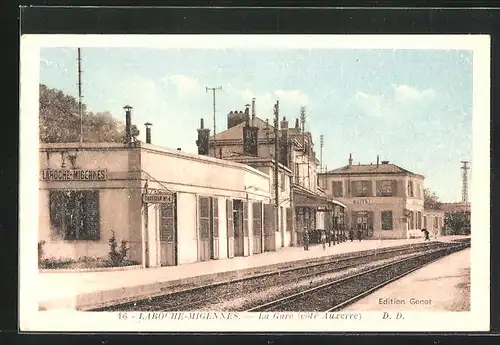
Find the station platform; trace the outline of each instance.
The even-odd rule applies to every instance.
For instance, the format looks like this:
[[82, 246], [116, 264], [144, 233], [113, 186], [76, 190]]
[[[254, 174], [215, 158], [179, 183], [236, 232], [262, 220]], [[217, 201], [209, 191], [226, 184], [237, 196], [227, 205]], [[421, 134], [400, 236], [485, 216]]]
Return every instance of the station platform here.
[[[321, 245], [310, 245], [308, 252], [301, 247], [286, 247], [273, 252], [267, 252], [246, 257], [237, 257], [229, 259], [205, 261], [182, 265], [156, 268], [142, 268], [123, 270], [91, 272], [46, 272], [38, 274], [39, 310], [71, 309], [76, 310], [86, 310], [136, 298], [142, 298], [168, 291], [176, 286], [187, 284], [203, 285], [215, 282], [246, 277], [267, 271], [278, 270], [298, 264], [305, 264], [316, 259], [369, 250], [422, 243], [424, 239], [405, 239], [401, 240], [366, 240], [340, 243], [323, 249]], [[464, 236], [448, 236], [439, 238], [432, 241], [451, 241], [468, 237]]]
[[382, 288], [346, 308], [343, 311], [418, 311], [470, 311], [470, 247], [461, 251], [449, 255], [421, 268]]

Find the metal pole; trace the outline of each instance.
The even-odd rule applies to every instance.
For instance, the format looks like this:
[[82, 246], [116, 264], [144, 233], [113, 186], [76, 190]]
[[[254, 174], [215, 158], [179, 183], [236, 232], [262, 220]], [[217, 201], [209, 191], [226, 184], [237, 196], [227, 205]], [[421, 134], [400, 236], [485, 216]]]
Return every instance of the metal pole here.
[[220, 86], [216, 87], [211, 87], [213, 88], [206, 87], [206, 92], [211, 91], [212, 91], [213, 95], [213, 122], [214, 130], [213, 137], [214, 153], [214, 157], [217, 157], [216, 148], [216, 110], [215, 91], [218, 90], [222, 90], [222, 87]]
[[78, 58], [77, 56], [78, 68], [78, 109], [80, 120], [80, 143], [84, 142], [83, 141], [83, 123], [82, 104], [82, 92], [81, 85], [82, 87], [81, 78], [81, 72], [82, 74], [81, 67], [81, 50], [79, 47], [77, 50]]
[[275, 146], [274, 159], [275, 160], [274, 165], [274, 180], [275, 202], [275, 231], [278, 232], [279, 230], [279, 186], [278, 182], [279, 162], [279, 128], [278, 130], [279, 122], [279, 100], [275, 103], [274, 112], [274, 142]]

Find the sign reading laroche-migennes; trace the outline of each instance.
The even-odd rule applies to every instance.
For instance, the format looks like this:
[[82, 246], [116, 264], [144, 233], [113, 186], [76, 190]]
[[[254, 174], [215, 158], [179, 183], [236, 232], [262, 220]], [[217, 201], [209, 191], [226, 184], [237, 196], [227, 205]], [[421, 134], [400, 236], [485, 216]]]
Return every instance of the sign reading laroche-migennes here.
[[46, 169], [41, 171], [41, 180], [44, 181], [103, 181], [107, 179], [107, 169], [100, 169], [96, 170], [92, 169]]

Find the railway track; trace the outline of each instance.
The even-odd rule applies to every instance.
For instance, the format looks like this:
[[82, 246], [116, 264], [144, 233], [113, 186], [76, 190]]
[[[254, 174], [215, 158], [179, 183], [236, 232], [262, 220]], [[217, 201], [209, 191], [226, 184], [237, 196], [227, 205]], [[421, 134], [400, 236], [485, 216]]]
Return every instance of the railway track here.
[[354, 274], [329, 282], [277, 299], [246, 309], [245, 312], [263, 312], [292, 311], [296, 312], [315, 311], [331, 312], [340, 310], [380, 288], [422, 267], [447, 255], [465, 248], [470, 244], [459, 244], [457, 243], [443, 248], [431, 249], [424, 253], [399, 260]]
[[291, 267], [277, 271], [263, 273], [244, 278], [200, 286], [177, 292], [169, 293], [111, 306], [94, 309], [92, 311], [180, 311], [193, 310], [231, 298], [239, 294], [243, 291], [254, 291], [267, 287], [294, 283], [312, 277], [341, 271], [368, 263], [402, 255], [405, 255], [434, 248], [445, 248], [451, 245], [439, 242], [432, 242], [424, 245], [415, 246], [409, 245], [404, 247], [381, 249], [368, 254], [364, 253], [354, 253], [332, 261], [316, 263], [308, 266]]

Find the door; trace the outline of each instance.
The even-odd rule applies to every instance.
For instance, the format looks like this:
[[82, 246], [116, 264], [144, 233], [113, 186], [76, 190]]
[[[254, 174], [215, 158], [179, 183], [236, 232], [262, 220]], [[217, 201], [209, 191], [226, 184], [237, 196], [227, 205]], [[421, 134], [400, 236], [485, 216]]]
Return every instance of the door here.
[[265, 244], [264, 251], [275, 251], [276, 247], [275, 238], [276, 234], [275, 223], [274, 225], [275, 220], [274, 216], [275, 212], [274, 205], [272, 204], [264, 204], [264, 213], [263, 217], [264, 229], [264, 242]]
[[177, 259], [177, 209], [176, 194], [174, 194], [171, 203], [163, 203], [159, 204], [160, 214], [160, 262], [161, 266], [174, 266], [178, 264]]
[[211, 210], [212, 212], [211, 202], [209, 197], [201, 197], [200, 195], [198, 205], [199, 205], [198, 216], [198, 261], [205, 261], [209, 260], [212, 256], [213, 248], [213, 226], [211, 223]]
[[211, 226], [211, 236], [212, 240], [211, 253], [211, 259], [219, 259], [219, 229], [218, 202], [218, 198], [214, 197], [211, 197], [211, 218], [210, 222]]
[[235, 245], [234, 236], [235, 230], [235, 226], [233, 221], [234, 217], [233, 212], [233, 201], [231, 200], [226, 200], [226, 210], [227, 220], [226, 224], [227, 232], [227, 248], [228, 258], [233, 258], [235, 255], [234, 251]]
[[259, 202], [254, 203], [252, 208], [253, 236], [253, 254], [257, 254], [262, 253], [262, 204], [263, 203]]
[[243, 224], [243, 206], [241, 200], [234, 200], [233, 203], [234, 207], [233, 212], [233, 218], [234, 240], [234, 256], [244, 256], [244, 247]]

